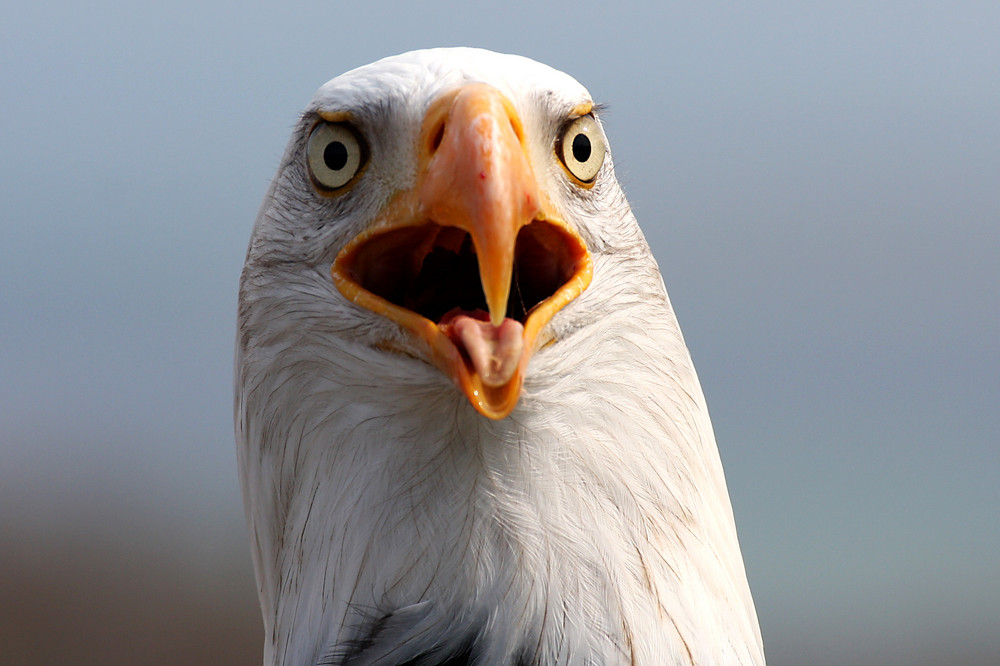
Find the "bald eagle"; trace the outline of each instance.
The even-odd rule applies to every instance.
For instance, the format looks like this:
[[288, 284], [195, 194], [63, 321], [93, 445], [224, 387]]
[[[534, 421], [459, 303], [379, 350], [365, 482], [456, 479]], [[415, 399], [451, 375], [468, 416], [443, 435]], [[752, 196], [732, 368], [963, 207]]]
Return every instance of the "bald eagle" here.
[[573, 78], [529, 59], [474, 49], [433, 49], [396, 56], [347, 72], [323, 85], [300, 119], [255, 223], [240, 284], [235, 378], [238, 461], [265, 630], [265, 665], [581, 665], [764, 664], [762, 641], [739, 547], [730, 501], [704, 397], [656, 264], [618, 183], [597, 106]]

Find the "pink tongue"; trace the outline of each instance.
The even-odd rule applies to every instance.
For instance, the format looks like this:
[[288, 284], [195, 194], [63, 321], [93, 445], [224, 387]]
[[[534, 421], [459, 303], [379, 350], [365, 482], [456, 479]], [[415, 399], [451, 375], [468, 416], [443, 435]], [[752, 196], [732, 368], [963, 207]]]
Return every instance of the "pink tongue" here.
[[507, 384], [513, 376], [521, 360], [523, 349], [523, 327], [521, 323], [506, 317], [499, 327], [494, 327], [491, 323], [462, 313], [441, 322], [442, 327], [457, 346], [466, 352], [476, 372], [487, 387], [495, 388]]

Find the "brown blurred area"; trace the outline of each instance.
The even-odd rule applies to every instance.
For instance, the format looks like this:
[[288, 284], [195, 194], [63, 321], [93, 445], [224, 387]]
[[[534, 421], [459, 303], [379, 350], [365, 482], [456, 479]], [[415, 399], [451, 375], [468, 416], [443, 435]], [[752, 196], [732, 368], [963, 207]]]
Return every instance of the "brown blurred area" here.
[[[0, 666], [70, 664], [74, 666], [261, 665], [263, 633], [243, 524], [236, 515], [205, 528], [202, 515], [192, 515], [187, 522], [152, 516], [148, 510], [131, 512], [126, 503], [63, 504], [61, 519], [33, 520], [3, 516], [4, 501], [0, 501]], [[848, 664], [890, 666], [997, 666], [1000, 647], [996, 634], [986, 640], [979, 629], [958, 627], [945, 608], [940, 614], [930, 607], [936, 618], [932, 623], [921, 622], [901, 634], [875, 636], [857, 627], [846, 634], [832, 623], [830, 631], [820, 634], [781, 623], [781, 616], [764, 611], [761, 618], [769, 666], [840, 666]], [[858, 609], [859, 623], [866, 620], [862, 609]], [[821, 620], [805, 618], [811, 624]]]
[[62, 663], [78, 666], [131, 664], [158, 665], [256, 665], [262, 663], [262, 630], [248, 550], [235, 543], [208, 550], [210, 557], [198, 558], [200, 549], [153, 530], [126, 530], [109, 539], [108, 530], [92, 530], [82, 527], [34, 532], [18, 525], [4, 524], [0, 533], [0, 666], [21, 666]]

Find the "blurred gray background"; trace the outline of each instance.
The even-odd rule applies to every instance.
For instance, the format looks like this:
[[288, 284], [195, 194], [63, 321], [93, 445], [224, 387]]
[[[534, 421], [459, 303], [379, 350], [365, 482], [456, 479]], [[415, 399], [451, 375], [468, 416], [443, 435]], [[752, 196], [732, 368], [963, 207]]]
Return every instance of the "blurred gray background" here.
[[4, 8], [0, 37], [0, 664], [258, 664], [262, 639], [235, 468], [231, 384], [236, 287], [251, 224], [299, 111], [327, 78], [378, 58], [419, 47], [469, 44], [533, 57], [572, 74], [610, 107], [604, 117], [624, 187], [656, 253], [710, 402], [770, 664], [1000, 664], [1000, 2], [620, 3], [386, 3], [95, 2], [23, 2]]

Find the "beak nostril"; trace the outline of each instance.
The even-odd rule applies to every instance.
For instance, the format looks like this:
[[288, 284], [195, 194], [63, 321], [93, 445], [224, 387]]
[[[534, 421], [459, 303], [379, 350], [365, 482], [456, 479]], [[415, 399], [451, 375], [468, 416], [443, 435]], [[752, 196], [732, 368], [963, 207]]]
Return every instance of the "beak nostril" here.
[[431, 138], [429, 145], [429, 153], [434, 154], [437, 150], [442, 142], [445, 129], [445, 122], [440, 122], [434, 132], [430, 134]]

